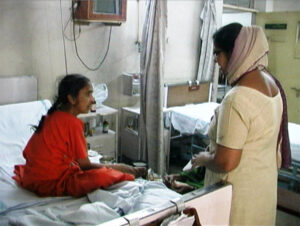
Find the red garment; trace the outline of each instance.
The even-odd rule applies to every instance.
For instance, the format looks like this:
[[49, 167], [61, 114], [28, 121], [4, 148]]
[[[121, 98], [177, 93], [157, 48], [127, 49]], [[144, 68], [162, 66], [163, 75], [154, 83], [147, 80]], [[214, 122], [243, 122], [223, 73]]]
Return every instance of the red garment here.
[[66, 112], [57, 111], [46, 116], [41, 131], [33, 134], [24, 150], [23, 155], [26, 160], [26, 165], [15, 165], [15, 172], [16, 176], [13, 177], [21, 186], [42, 196], [54, 196], [71, 195], [77, 197], [84, 195], [100, 187], [105, 188], [115, 183], [127, 180], [134, 180], [134, 175], [127, 174], [108, 168], [95, 169], [82, 171], [75, 160], [87, 158], [86, 143], [83, 132], [84, 130], [83, 124], [80, 119]]

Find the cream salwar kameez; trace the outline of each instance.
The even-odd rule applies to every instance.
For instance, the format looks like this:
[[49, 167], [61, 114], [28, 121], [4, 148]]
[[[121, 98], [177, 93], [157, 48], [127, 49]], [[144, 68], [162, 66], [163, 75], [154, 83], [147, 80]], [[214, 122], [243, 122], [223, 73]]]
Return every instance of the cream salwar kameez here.
[[205, 178], [205, 186], [210, 185], [220, 180], [225, 180], [233, 185], [233, 196], [231, 208], [230, 225], [275, 225], [277, 196], [277, 163], [276, 156], [277, 140], [282, 114], [282, 100], [279, 92], [275, 97], [269, 97], [254, 89], [242, 86], [236, 86], [228, 93], [220, 106], [216, 111], [210, 127], [209, 135], [211, 139], [210, 148], [210, 152], [214, 153], [218, 144], [229, 148], [242, 150], [242, 154], [240, 162], [237, 168], [226, 174], [218, 174], [211, 171], [207, 170]]

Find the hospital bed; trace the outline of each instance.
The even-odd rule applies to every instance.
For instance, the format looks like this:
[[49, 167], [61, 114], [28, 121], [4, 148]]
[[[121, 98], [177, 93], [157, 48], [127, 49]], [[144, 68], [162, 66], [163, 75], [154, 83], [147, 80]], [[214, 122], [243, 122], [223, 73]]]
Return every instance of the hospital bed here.
[[[98, 189], [80, 198], [74, 198], [69, 196], [59, 197], [39, 197], [32, 193], [19, 187], [12, 178], [14, 165], [26, 163], [21, 153], [32, 134], [31, 125], [36, 125], [43, 114], [52, 106], [50, 100], [36, 100], [36, 92], [30, 94], [25, 91], [37, 88], [35, 77], [31, 77], [35, 82], [24, 89], [17, 85], [16, 92], [24, 93], [21, 97], [5, 100], [0, 92], [1, 101], [6, 105], [0, 105], [0, 225], [8, 225], [12, 224], [23, 225], [66, 225], [70, 224], [93, 225], [157, 225], [167, 217], [181, 212], [188, 208], [195, 208], [197, 214], [202, 225], [213, 225], [220, 224], [228, 226], [232, 193], [232, 185], [220, 183], [207, 188], [193, 191], [184, 195], [179, 194], [169, 189], [161, 181], [149, 181], [139, 178], [133, 181], [118, 183], [106, 189]], [[14, 84], [17, 78], [13, 78], [6, 84]], [[5, 92], [11, 86], [4, 86], [1, 91]], [[23, 103], [11, 103], [20, 101]]]
[[220, 104], [213, 102], [209, 102], [210, 90], [210, 83], [199, 83], [195, 81], [193, 82], [189, 82], [173, 84], [165, 84], [165, 106], [167, 107], [169, 114], [168, 114], [171, 133], [170, 140], [171, 144], [176, 142], [182, 144], [184, 140], [188, 140], [188, 148], [181, 154], [185, 160], [190, 159], [194, 152], [204, 151], [209, 142], [209, 139], [207, 134], [210, 122], [215, 110]]
[[289, 122], [288, 125], [289, 134], [291, 151], [292, 163], [291, 167], [288, 169], [284, 169], [279, 171], [279, 179], [281, 179], [286, 182], [280, 185], [287, 188], [291, 190], [297, 190], [296, 186], [297, 182], [299, 187], [300, 185], [300, 125], [298, 124]]
[[[208, 131], [210, 122], [215, 110], [220, 104], [213, 102], [205, 102], [203, 103], [193, 104], [189, 104], [182, 106], [174, 107], [170, 108], [170, 121], [174, 129], [180, 133], [180, 136], [190, 136], [191, 140], [190, 146], [192, 154], [194, 149], [201, 151], [205, 150], [205, 145], [209, 144], [208, 137]], [[202, 140], [202, 144], [200, 146], [196, 141]], [[170, 138], [172, 139], [177, 138], [176, 137]]]
[[281, 169], [279, 172], [278, 189], [278, 193], [277, 204], [279, 208], [290, 213], [295, 215], [300, 216], [300, 204], [299, 206], [300, 200], [300, 125], [298, 124], [289, 122], [288, 125], [290, 142], [292, 161], [292, 165], [287, 169]]
[[[208, 139], [207, 134], [211, 117], [214, 115], [214, 110], [218, 107], [219, 103], [209, 102], [194, 104], [171, 108], [171, 122], [173, 127], [182, 134], [191, 134], [191, 152], [193, 152], [192, 148], [193, 149], [198, 149], [202, 150], [203, 148], [195, 144], [195, 139]], [[286, 181], [286, 187], [291, 190], [296, 190], [296, 183], [300, 184], [300, 125], [298, 124], [289, 122], [288, 125], [289, 134], [292, 160], [292, 166], [288, 169], [283, 169], [279, 171], [279, 177]]]
[[[203, 146], [195, 145], [195, 139], [208, 139], [207, 135], [210, 121], [214, 114], [215, 109], [220, 105], [214, 102], [207, 102], [208, 98], [208, 83], [194, 85], [198, 88], [188, 88], [192, 86], [187, 83], [180, 84], [175, 84], [168, 86], [168, 92], [167, 92], [169, 104], [170, 105], [168, 109], [170, 113], [170, 123], [175, 130], [179, 132], [180, 136], [191, 136], [190, 149], [192, 155], [194, 148], [203, 151]], [[292, 160], [292, 166], [288, 169], [283, 169], [279, 171], [279, 177], [287, 181], [286, 187], [291, 190], [295, 190], [296, 183], [300, 184], [300, 125], [298, 124], [289, 122], [288, 126], [290, 141]], [[173, 101], [178, 101], [176, 98], [180, 92], [180, 99], [178, 103]], [[178, 138], [178, 136], [173, 136], [170, 140]], [[174, 91], [174, 86], [177, 89]], [[180, 106], [173, 106], [178, 105]]]

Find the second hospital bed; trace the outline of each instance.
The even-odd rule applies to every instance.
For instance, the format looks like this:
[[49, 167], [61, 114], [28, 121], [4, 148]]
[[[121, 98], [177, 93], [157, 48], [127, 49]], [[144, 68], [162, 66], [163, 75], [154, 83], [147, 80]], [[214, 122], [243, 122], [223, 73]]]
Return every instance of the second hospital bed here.
[[[186, 90], [186, 96], [192, 95], [193, 96], [199, 96], [197, 97], [188, 97], [187, 100], [192, 100], [192, 103], [182, 101], [178, 104], [182, 106], [172, 106], [168, 108], [170, 113], [169, 115], [172, 126], [182, 136], [190, 136], [191, 140], [190, 144], [191, 156], [195, 148], [202, 151], [206, 147], [202, 147], [196, 144], [196, 139], [204, 139], [209, 140], [207, 135], [210, 122], [214, 114], [215, 109], [219, 106], [219, 103], [211, 102], [207, 102], [208, 97], [204, 95], [204, 92], [194, 92], [188, 89], [188, 85], [184, 84], [181, 84], [180, 87]], [[288, 124], [292, 161], [292, 165], [289, 169], [281, 170], [279, 172], [279, 177], [282, 177], [286, 182], [285, 186], [293, 190], [295, 187], [296, 183], [300, 183], [300, 125], [295, 123], [289, 122]], [[200, 89], [204, 86], [203, 90], [207, 90], [207, 84], [200, 84], [199, 89]], [[171, 86], [169, 89], [173, 89]], [[171, 98], [170, 96], [167, 98]]]

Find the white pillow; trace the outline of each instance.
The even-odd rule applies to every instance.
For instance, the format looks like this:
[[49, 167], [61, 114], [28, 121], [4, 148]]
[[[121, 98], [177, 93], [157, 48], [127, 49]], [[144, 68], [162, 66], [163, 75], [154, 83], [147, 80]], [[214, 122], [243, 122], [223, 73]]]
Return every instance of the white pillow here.
[[22, 154], [24, 148], [34, 131], [32, 129], [32, 125], [37, 125], [41, 119], [42, 115], [46, 114], [48, 110], [51, 106], [51, 102], [48, 100], [42, 100], [36, 101], [23, 103], [4, 105], [0, 106], [0, 167], [4, 168], [8, 167], [12, 169], [15, 164], [24, 164], [25, 161]]

